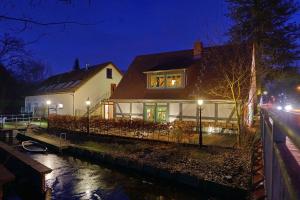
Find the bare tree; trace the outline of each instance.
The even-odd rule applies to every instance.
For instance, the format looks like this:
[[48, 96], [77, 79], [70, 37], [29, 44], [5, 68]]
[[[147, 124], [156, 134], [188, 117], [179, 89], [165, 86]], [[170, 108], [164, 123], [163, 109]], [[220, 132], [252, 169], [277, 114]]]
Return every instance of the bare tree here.
[[[203, 63], [209, 63], [209, 66], [205, 67], [213, 71], [214, 77], [212, 77], [211, 84], [206, 92], [208, 95], [216, 97], [221, 99], [225, 99], [233, 101], [237, 119], [237, 127], [238, 131], [237, 138], [237, 144], [240, 145], [242, 129], [244, 124], [244, 114], [250, 102], [254, 99], [256, 95], [256, 91], [252, 92], [252, 96], [249, 96], [250, 87], [250, 83], [253, 76], [253, 68], [251, 71], [252, 61], [251, 46], [247, 45], [227, 45], [221, 49], [211, 50], [208, 56], [203, 58], [204, 59]], [[207, 59], [209, 62], [204, 61]]]

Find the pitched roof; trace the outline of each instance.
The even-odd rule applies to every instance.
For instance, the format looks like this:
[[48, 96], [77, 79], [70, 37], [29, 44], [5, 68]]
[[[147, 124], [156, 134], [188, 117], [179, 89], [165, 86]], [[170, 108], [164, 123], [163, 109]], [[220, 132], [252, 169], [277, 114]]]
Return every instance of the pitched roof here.
[[[213, 46], [204, 48], [200, 59], [194, 59], [193, 53], [193, 49], [187, 50], [177, 51], [145, 55], [141, 55], [136, 57], [131, 64], [127, 72], [112, 95], [110, 99], [165, 99], [180, 100], [193, 99], [198, 98], [195, 96], [200, 96], [207, 99], [219, 99], [221, 98], [204, 92], [210, 87], [217, 82], [221, 75], [219, 68], [220, 62], [226, 66], [230, 65], [229, 61], [232, 56], [238, 53], [235, 45], [224, 45], [220, 46]], [[170, 70], [179, 70], [186, 69], [187, 80], [185, 88], [159, 89], [147, 89], [147, 72]], [[251, 60], [251, 54], [248, 50], [251, 48], [243, 48], [243, 53], [246, 53], [247, 57], [247, 64], [250, 68]]]
[[64, 73], [52, 76], [47, 79], [41, 83], [40, 87], [34, 92], [34, 95], [49, 94], [54, 93], [58, 93], [73, 92], [83, 85], [86, 82], [100, 71], [107, 66], [111, 64], [112, 65], [121, 73], [119, 69], [111, 62], [107, 62], [105, 63], [99, 64], [91, 66], [90, 65], [87, 69], [83, 68], [82, 68], [78, 70], [74, 70]]

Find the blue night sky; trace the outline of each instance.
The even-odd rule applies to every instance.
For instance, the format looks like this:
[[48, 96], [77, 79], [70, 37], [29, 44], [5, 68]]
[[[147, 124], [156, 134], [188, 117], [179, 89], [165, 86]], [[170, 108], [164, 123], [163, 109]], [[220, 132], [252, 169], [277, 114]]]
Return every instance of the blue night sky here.
[[[52, 74], [68, 71], [72, 68], [75, 58], [78, 57], [82, 66], [86, 64], [95, 64], [108, 61], [112, 61], [124, 71], [136, 55], [143, 54], [192, 48], [193, 44], [196, 39], [203, 41], [205, 45], [224, 43], [227, 39], [225, 35], [226, 31], [230, 25], [228, 18], [224, 16], [227, 12], [226, 3], [222, 0], [135, 0], [91, 0], [90, 5], [88, 0], [75, 1], [70, 5], [56, 1], [32, 1], [41, 3], [28, 4], [29, 1], [12, 1], [4, 0], [0, 8], [1, 12], [9, 16], [26, 16], [38, 21], [46, 22], [70, 20], [85, 23], [93, 23], [94, 25], [85, 26], [81, 25], [37, 26], [33, 25], [29, 27], [24, 31], [17, 33], [18, 29], [22, 28], [24, 24], [8, 21], [1, 21], [0, 26], [1, 33], [8, 32], [29, 42], [39, 38], [36, 42], [28, 46], [35, 58], [41, 60], [50, 66]], [[299, 14], [295, 20], [300, 20]]]

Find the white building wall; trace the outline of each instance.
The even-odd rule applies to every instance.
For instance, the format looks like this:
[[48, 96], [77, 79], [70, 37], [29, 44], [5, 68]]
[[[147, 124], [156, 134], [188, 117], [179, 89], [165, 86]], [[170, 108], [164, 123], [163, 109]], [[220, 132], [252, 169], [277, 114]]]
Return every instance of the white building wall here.
[[196, 116], [197, 111], [197, 107], [196, 103], [183, 103], [182, 106], [182, 115], [185, 116]]
[[[56, 106], [59, 104], [63, 104], [63, 108], [61, 109], [57, 109], [57, 114], [61, 114], [72, 115], [73, 113], [73, 93], [64, 93], [60, 94], [43, 95], [33, 96], [27, 96], [25, 99], [25, 109], [28, 111], [32, 111], [32, 113], [35, 109], [35, 107], [40, 107], [38, 108], [42, 109], [44, 108], [46, 112], [47, 104], [46, 106], [46, 101], [49, 100], [51, 101], [50, 109], [50, 113], [56, 113]], [[29, 103], [31, 108], [28, 107]]]
[[[221, 118], [228, 118], [232, 112], [233, 108], [234, 108], [234, 104], [219, 104], [218, 107], [218, 116]], [[236, 112], [234, 115], [235, 118], [236, 114]]]
[[[100, 99], [107, 98], [109, 98], [111, 90], [111, 84], [118, 84], [123, 76], [119, 73], [119, 71], [111, 64], [104, 68], [98, 73], [78, 89], [75, 92], [75, 114], [78, 115], [82, 115], [86, 113], [86, 107], [85, 102], [88, 97], [91, 102], [91, 107], [92, 107], [100, 101]], [[106, 78], [106, 69], [111, 67], [112, 71], [112, 79], [110, 79]]]
[[169, 115], [178, 116], [180, 115], [180, 104], [178, 103], [170, 103], [169, 106]]
[[143, 114], [143, 103], [132, 103], [132, 114]]
[[215, 104], [206, 104], [202, 105], [202, 116], [205, 117], [215, 117]]
[[130, 114], [130, 103], [119, 103], [117, 107], [117, 113], [128, 114]]

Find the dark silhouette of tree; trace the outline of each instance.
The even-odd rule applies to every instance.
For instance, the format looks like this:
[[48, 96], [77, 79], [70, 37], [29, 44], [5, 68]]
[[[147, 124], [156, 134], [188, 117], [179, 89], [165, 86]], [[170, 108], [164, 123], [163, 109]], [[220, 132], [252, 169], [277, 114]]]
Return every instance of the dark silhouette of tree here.
[[73, 66], [73, 70], [80, 70], [80, 65], [79, 60], [80, 59], [76, 58]]
[[18, 38], [12, 36], [8, 34], [3, 34], [5, 35], [0, 36], [0, 63], [1, 63], [7, 67], [5, 68], [12, 68], [21, 63], [30, 56], [29, 52], [25, 49], [25, 45], [24, 41]]
[[300, 52], [297, 40], [300, 35], [300, 26], [295, 22], [291, 22], [291, 17], [300, 10], [299, 3], [294, 0], [236, 0], [226, 0], [229, 4], [229, 12], [228, 16], [233, 20], [233, 24], [228, 33], [232, 42], [248, 42], [255, 45], [256, 53], [256, 60], [259, 74], [260, 70], [265, 71], [264, 67], [280, 68], [290, 66], [295, 60], [299, 59]]
[[8, 71], [1, 63], [0, 66], [0, 113], [8, 113], [12, 112], [17, 111], [18, 107], [18, 99], [19, 101], [18, 94], [18, 86], [17, 82], [12, 75], [10, 71]]

